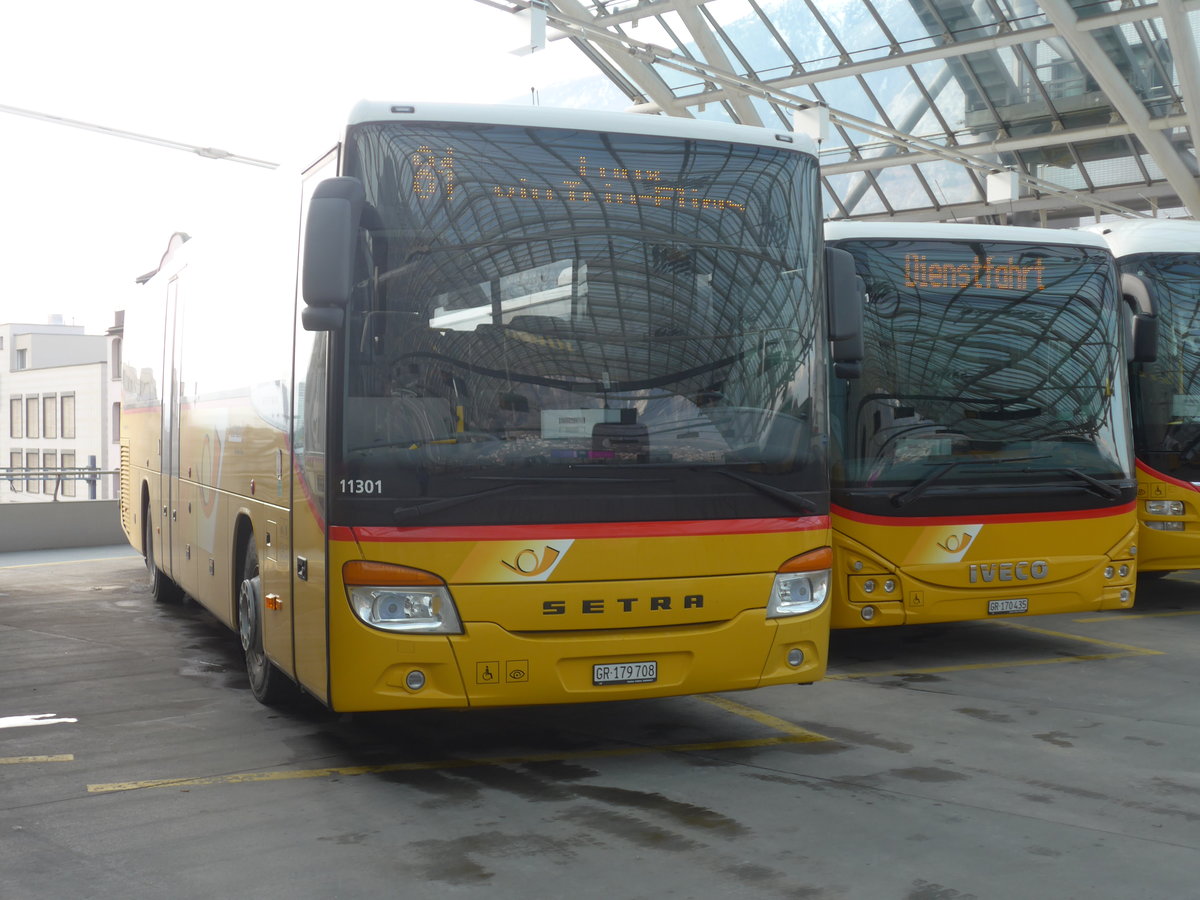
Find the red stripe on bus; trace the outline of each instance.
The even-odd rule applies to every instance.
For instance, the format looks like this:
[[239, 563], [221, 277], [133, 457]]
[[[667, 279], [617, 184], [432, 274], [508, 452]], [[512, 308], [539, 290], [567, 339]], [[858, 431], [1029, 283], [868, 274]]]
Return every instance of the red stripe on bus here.
[[1194, 483], [1178, 479], [1160, 472], [1147, 465], [1139, 459], [1136, 463], [1138, 469], [1151, 477], [1181, 488], [1194, 491], [1200, 490]]
[[896, 527], [916, 527], [973, 524], [1014, 524], [1095, 519], [1126, 515], [1135, 509], [1134, 501], [1112, 509], [1097, 509], [1035, 513], [1022, 513], [969, 516], [921, 517], [908, 518], [881, 516], [855, 512], [838, 506], [831, 507], [831, 512], [835, 515], [861, 524], [880, 525]]
[[422, 527], [351, 526], [330, 526], [330, 540], [371, 542], [528, 540], [630, 538], [805, 532], [829, 528], [829, 519], [826, 515], [800, 518], [709, 520], [526, 525]]

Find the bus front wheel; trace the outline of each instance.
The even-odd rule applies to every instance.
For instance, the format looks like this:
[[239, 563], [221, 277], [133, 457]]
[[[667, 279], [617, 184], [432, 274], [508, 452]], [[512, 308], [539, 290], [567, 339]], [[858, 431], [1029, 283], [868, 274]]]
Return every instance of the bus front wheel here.
[[244, 654], [248, 678], [252, 693], [259, 702], [269, 706], [279, 705], [290, 699], [293, 694], [292, 685], [283, 674], [266, 656], [262, 638], [263, 603], [260, 571], [256, 546], [252, 534], [247, 536], [243, 559], [242, 577], [239, 588], [238, 601], [239, 635]]

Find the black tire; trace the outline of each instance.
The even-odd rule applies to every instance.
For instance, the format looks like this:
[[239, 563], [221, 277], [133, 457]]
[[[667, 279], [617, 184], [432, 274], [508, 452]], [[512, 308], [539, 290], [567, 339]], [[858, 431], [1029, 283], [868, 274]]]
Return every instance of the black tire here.
[[154, 529], [149, 507], [143, 507], [143, 550], [150, 590], [155, 602], [173, 605], [182, 601], [184, 593], [180, 586], [168, 576], [158, 567], [154, 553], [153, 534]]
[[264, 611], [258, 556], [253, 534], [246, 537], [243, 559], [242, 576], [238, 591], [238, 627], [250, 688], [254, 697], [261, 703], [268, 706], [281, 706], [294, 699], [297, 692], [294, 685], [266, 656], [262, 636], [262, 622]]
[[1157, 581], [1172, 574], [1172, 570], [1157, 570], [1153, 571], [1139, 571], [1137, 574], [1138, 581], [1150, 582]]

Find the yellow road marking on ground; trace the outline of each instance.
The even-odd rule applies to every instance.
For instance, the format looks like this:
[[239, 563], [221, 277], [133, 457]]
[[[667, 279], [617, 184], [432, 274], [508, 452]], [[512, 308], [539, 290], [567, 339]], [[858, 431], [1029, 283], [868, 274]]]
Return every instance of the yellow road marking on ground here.
[[697, 697], [702, 701], [718, 707], [741, 717], [746, 718], [794, 737], [799, 741], [816, 742], [830, 740], [830, 738], [807, 730], [786, 720], [725, 698], [719, 696], [708, 695]]
[[877, 677], [891, 677], [914, 674], [941, 674], [960, 671], [971, 671], [1093, 661], [1151, 655], [1164, 655], [1162, 651], [1035, 627], [1015, 622], [996, 622], [992, 624], [1042, 635], [1061, 638], [1104, 647], [1113, 648], [1115, 652], [1087, 654], [1028, 660], [1016, 660], [922, 668], [909, 668], [887, 671], [837, 674], [826, 674], [826, 680], [844, 680]]
[[1163, 651], [1150, 649], [1073, 634], [1045, 629], [1010, 621], [994, 623], [1001, 626], [1037, 634], [1073, 640], [1105, 647], [1111, 647], [1137, 655], [1163, 655]]
[[277, 781], [398, 772], [508, 765], [590, 758], [608, 758], [672, 752], [691, 752], [768, 747], [822, 740], [805, 731], [801, 734], [786, 734], [768, 738], [672, 745], [638, 746], [559, 753], [536, 754], [520, 756], [438, 760], [363, 766], [343, 766], [312, 769], [263, 772], [247, 772], [205, 777], [164, 779], [88, 785], [88, 793], [107, 793], [166, 787], [187, 788], [198, 786]]
[[1159, 653], [1157, 651], [1128, 652], [1105, 654], [1092, 654], [1077, 656], [1049, 658], [1030, 660], [1014, 660], [991, 663], [970, 664], [921, 668], [906, 668], [887, 671], [877, 671], [826, 675], [826, 680], [844, 680], [919, 674], [940, 674], [953, 672], [1022, 667], [1103, 660], [1146, 655], [1146, 653]]
[[64, 754], [60, 755], [31, 756], [0, 758], [0, 765], [11, 764], [42, 763], [53, 762], [67, 762], [75, 760], [73, 754]]

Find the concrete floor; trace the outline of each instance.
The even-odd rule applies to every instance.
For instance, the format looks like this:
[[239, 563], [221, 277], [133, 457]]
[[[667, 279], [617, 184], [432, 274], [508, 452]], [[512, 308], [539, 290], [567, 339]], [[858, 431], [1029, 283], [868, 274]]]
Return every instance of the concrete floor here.
[[9, 900], [60, 898], [360, 898], [365, 897], [612, 900], [746, 897], [869, 900], [1200, 898], [1200, 575], [1176, 576], [1142, 586], [1136, 610], [834, 634], [830, 678], [814, 686], [634, 703], [487, 711], [338, 716], [308, 705], [283, 714], [258, 705], [249, 695], [235, 637], [197, 606], [157, 607], [147, 593], [141, 560], [125, 548], [0, 556], [0, 897]]

